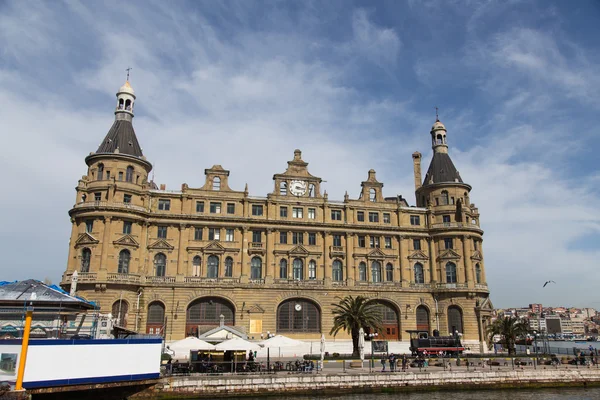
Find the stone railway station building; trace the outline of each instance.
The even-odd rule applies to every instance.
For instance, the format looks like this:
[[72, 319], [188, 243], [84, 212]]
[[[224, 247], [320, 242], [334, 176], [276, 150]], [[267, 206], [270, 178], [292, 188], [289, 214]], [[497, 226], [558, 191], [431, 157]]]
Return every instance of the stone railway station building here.
[[366, 295], [380, 306], [385, 324], [380, 335], [389, 340], [409, 341], [407, 330], [438, 330], [443, 335], [458, 331], [464, 335], [462, 341], [478, 351], [484, 340], [483, 335], [492, 308], [486, 279], [479, 211], [468, 195], [472, 187], [463, 181], [448, 154], [445, 125], [436, 120], [431, 130], [433, 157], [424, 179], [421, 175], [421, 153], [413, 153], [416, 206], [410, 206], [402, 196], [385, 197], [374, 170], [369, 170], [358, 200], [345, 195], [343, 201], [331, 201], [321, 187], [322, 179], [311, 174], [299, 150], [295, 150], [285, 172], [273, 175], [273, 191], [263, 198], [250, 195], [247, 188], [237, 191], [228, 186], [229, 171], [217, 165], [205, 170], [205, 183], [199, 187], [181, 186], [181, 190], [168, 191], [148, 179], [152, 166], [143, 154], [132, 125], [136, 97], [128, 81], [118, 90], [114, 124], [96, 151], [86, 156], [87, 172], [77, 183], [75, 204], [69, 212], [72, 225], [67, 266], [60, 285], [69, 291], [74, 270], [78, 272], [77, 294], [100, 305], [103, 312], [112, 312], [119, 325], [141, 333], [162, 334], [169, 341], [210, 330], [222, 322], [257, 338], [269, 332], [307, 340], [327, 337], [332, 325], [332, 304], [347, 295]]

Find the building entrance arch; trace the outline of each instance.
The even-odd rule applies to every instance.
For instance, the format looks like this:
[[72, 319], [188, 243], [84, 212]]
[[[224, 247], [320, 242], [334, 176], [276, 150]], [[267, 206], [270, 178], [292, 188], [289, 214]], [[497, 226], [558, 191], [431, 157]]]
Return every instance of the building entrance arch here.
[[382, 322], [382, 331], [378, 333], [380, 338], [386, 340], [400, 340], [400, 333], [399, 314], [395, 306], [390, 303], [386, 301], [380, 300], [374, 300], [369, 303], [376, 305], [376, 309], [381, 316]]
[[216, 327], [220, 325], [220, 319], [223, 314], [224, 325], [233, 326], [235, 322], [235, 308], [233, 304], [227, 300], [219, 297], [203, 297], [193, 301], [188, 307], [186, 313], [186, 335], [191, 336], [198, 336], [198, 326]]

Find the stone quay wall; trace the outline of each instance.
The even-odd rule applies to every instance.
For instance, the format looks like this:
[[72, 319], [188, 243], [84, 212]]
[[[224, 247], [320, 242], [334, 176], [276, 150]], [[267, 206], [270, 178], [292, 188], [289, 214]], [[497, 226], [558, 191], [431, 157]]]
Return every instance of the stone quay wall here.
[[154, 387], [130, 397], [134, 399], [218, 398], [223, 397], [264, 395], [283, 396], [281, 395], [354, 392], [420, 391], [450, 389], [483, 389], [539, 387], [578, 386], [600, 386], [600, 369], [560, 369], [553, 370], [481, 371], [454, 371], [356, 374], [268, 375], [238, 376], [186, 376], [165, 378]]

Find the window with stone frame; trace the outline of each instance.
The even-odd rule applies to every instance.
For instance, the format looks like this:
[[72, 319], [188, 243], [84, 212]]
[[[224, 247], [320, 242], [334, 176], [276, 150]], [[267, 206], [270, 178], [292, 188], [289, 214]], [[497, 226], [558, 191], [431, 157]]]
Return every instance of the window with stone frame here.
[[196, 227], [194, 231], [194, 240], [199, 241], [203, 240], [203, 228], [201, 227]]
[[308, 244], [311, 245], [316, 245], [316, 233], [312, 232], [310, 233], [308, 233]]
[[379, 213], [377, 212], [369, 212], [369, 222], [376, 223], [380, 222], [379, 221]]
[[210, 213], [216, 214], [220, 214], [221, 212], [221, 203], [219, 202], [210, 202]]
[[357, 211], [357, 221], [360, 222], [364, 222], [365, 220], [365, 216], [364, 211]]
[[410, 224], [414, 226], [419, 226], [420, 224], [420, 216], [416, 215], [410, 215]]
[[157, 237], [162, 239], [166, 239], [167, 237], [167, 231], [168, 227], [166, 226], [158, 226], [157, 229]]
[[384, 238], [385, 244], [385, 248], [387, 249], [391, 249], [392, 247], [392, 241], [391, 237], [387, 236]]
[[227, 214], [235, 214], [235, 203], [227, 203]]
[[204, 213], [204, 201], [196, 201], [196, 212], [199, 213]]
[[252, 205], [252, 215], [255, 216], [263, 216], [263, 206], [261, 205]]
[[286, 231], [280, 231], [280, 238], [279, 243], [282, 244], [287, 244], [288, 242], [288, 232]]
[[383, 213], [383, 222], [387, 224], [391, 223], [391, 217], [390, 213]]
[[366, 246], [366, 240], [365, 236], [362, 235], [358, 235], [360, 236], [357, 236], [358, 240], [358, 247], [363, 248], [367, 247]]
[[165, 211], [169, 211], [170, 209], [170, 200], [168, 199], [159, 199], [158, 202], [158, 210]]
[[280, 206], [280, 218], [287, 218], [288, 216], [288, 207], [284, 206]]
[[416, 250], [421, 250], [421, 239], [413, 239], [413, 249]]
[[234, 240], [234, 229], [229, 228], [227, 229], [226, 230], [226, 236], [225, 241], [228, 242], [233, 242]]
[[341, 221], [342, 219], [342, 211], [340, 210], [331, 210], [331, 219], [335, 221]]

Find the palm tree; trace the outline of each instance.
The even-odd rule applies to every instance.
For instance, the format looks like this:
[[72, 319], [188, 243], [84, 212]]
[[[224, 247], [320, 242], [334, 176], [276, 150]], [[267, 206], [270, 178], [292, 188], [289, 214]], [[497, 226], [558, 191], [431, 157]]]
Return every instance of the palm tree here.
[[491, 324], [486, 329], [489, 347], [491, 348], [493, 344], [493, 339], [497, 334], [501, 337], [500, 342], [504, 347], [508, 349], [509, 354], [515, 354], [515, 343], [517, 338], [526, 337], [530, 330], [528, 322], [522, 319], [510, 316], [497, 319]]
[[373, 331], [381, 331], [382, 321], [382, 317], [377, 303], [370, 301], [367, 297], [361, 296], [354, 297], [350, 295], [340, 300], [340, 303], [332, 303], [333, 309], [332, 314], [334, 315], [333, 326], [329, 334], [335, 336], [341, 329], [351, 334], [353, 345], [353, 356], [359, 356], [359, 332], [360, 328]]

